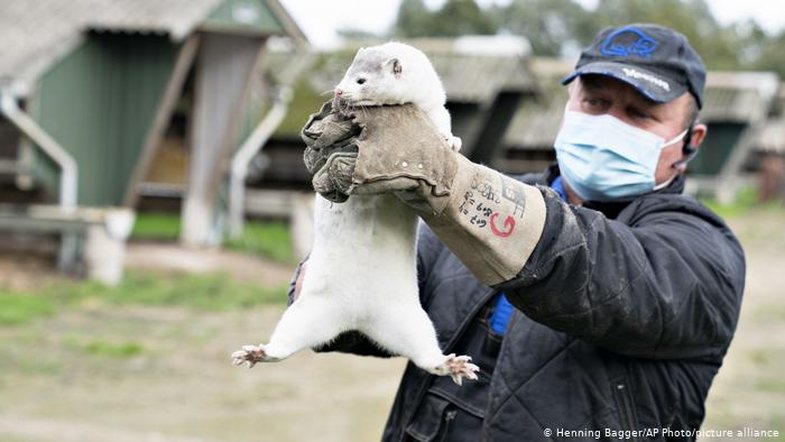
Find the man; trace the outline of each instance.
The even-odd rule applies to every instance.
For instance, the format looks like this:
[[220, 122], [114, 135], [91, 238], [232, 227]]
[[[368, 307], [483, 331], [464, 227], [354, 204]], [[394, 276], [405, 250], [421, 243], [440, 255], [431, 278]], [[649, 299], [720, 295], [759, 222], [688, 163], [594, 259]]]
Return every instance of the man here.
[[[694, 439], [704, 417], [704, 401], [733, 336], [740, 308], [745, 269], [742, 249], [724, 222], [692, 198], [682, 195], [686, 165], [705, 138], [706, 126], [696, 121], [703, 103], [704, 64], [682, 35], [659, 25], [639, 24], [603, 30], [582, 54], [574, 72], [564, 79], [569, 95], [562, 126], [555, 142], [558, 165], [541, 174], [514, 180], [453, 153], [419, 114], [404, 106], [370, 109], [355, 118], [364, 131], [358, 138], [328, 107], [310, 121], [303, 133], [307, 144], [306, 163], [315, 171], [314, 186], [324, 195], [338, 200], [356, 193], [394, 192], [418, 212], [428, 226], [421, 229], [418, 260], [422, 304], [434, 322], [445, 353], [471, 354], [481, 369], [480, 380], [456, 387], [449, 378], [431, 376], [411, 364], [407, 367], [384, 432], [384, 440], [521, 441], [548, 439], [592, 440], [613, 438]], [[367, 339], [354, 332], [344, 334], [326, 350], [382, 355]]]

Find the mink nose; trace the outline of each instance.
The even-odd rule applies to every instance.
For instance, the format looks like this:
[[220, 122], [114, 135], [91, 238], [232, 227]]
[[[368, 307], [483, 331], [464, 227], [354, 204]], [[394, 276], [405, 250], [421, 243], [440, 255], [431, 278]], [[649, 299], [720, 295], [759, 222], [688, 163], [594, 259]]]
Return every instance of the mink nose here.
[[336, 94], [334, 95], [338, 97], [342, 96], [343, 92], [343, 90], [339, 88], [336, 88], [334, 92]]

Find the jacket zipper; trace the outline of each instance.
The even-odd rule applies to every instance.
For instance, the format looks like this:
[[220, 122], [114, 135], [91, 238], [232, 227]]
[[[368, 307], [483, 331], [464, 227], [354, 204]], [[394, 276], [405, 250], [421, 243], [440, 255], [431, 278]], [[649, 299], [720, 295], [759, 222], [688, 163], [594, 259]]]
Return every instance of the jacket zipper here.
[[444, 427], [442, 433], [442, 437], [439, 439], [443, 442], [447, 440], [450, 428], [457, 415], [458, 411], [456, 410], [449, 410], [445, 413], [444, 422]]
[[[616, 383], [614, 387], [616, 392], [617, 402], [620, 408], [620, 413], [622, 421], [623, 429], [630, 430], [635, 430], [634, 414], [632, 408], [630, 396], [627, 386], [623, 383]], [[638, 440], [636, 437], [631, 440]]]

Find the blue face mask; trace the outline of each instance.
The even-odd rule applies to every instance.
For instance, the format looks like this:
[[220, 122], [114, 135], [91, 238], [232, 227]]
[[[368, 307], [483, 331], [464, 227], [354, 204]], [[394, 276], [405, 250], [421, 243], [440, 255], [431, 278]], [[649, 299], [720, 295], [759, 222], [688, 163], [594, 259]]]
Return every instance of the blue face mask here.
[[670, 182], [655, 187], [655, 174], [660, 155], [662, 149], [681, 140], [687, 132], [686, 130], [669, 141], [648, 131], [631, 126], [610, 115], [593, 115], [566, 110], [563, 125], [555, 141], [555, 146], [560, 172], [573, 191], [584, 201], [624, 201], [665, 186]]

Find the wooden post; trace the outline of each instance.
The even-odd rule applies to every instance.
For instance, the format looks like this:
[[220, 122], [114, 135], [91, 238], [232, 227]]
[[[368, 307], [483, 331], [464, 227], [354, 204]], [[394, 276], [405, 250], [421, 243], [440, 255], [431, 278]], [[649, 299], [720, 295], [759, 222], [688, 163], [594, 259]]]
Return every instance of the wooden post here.
[[775, 151], [765, 151], [760, 158], [760, 174], [759, 201], [764, 202], [775, 200], [785, 201], [785, 156]]
[[242, 108], [243, 100], [248, 83], [263, 46], [263, 39], [238, 35], [208, 34], [202, 37], [203, 41], [196, 73], [195, 96], [192, 130], [192, 141], [187, 192], [183, 203], [181, 243], [191, 246], [214, 246], [220, 242], [221, 232], [216, 205], [217, 194], [225, 176], [228, 158], [232, 151], [237, 118]]

